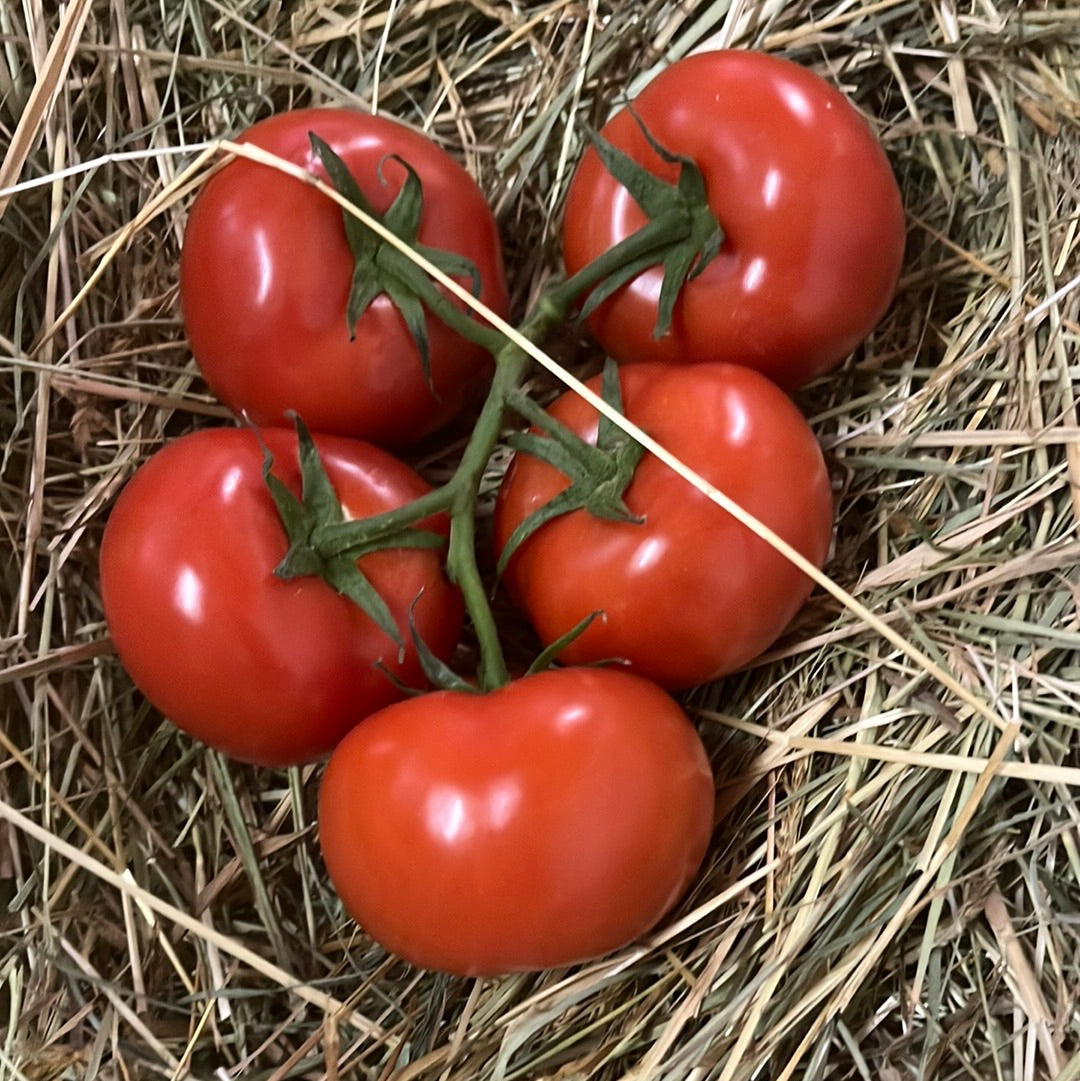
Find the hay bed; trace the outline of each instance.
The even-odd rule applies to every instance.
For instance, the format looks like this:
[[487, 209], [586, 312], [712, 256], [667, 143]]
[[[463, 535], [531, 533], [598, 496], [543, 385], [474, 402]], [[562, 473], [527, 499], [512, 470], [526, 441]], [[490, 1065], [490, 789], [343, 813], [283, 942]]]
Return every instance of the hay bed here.
[[[3, 557], [0, 561], [0, 1079], [198, 1079], [755, 1078], [1080, 1078], [1080, 851], [1077, 754], [1080, 429], [1074, 392], [1080, 312], [1077, 199], [1080, 176], [1080, 18], [1062, 5], [984, 0], [696, 3], [264, 0], [30, 0], [0, 6], [0, 444]], [[136, 464], [168, 437], [224, 418], [193, 370], [176, 312], [176, 266], [195, 145], [284, 107], [321, 101], [377, 107], [426, 130], [467, 162], [496, 204], [519, 308], [556, 263], [558, 210], [582, 130], [656, 64], [710, 40], [775, 51], [812, 66], [843, 87], [876, 123], [903, 187], [911, 228], [901, 292], [886, 322], [841, 372], [801, 395], [839, 481], [839, 525], [830, 575], [955, 678], [985, 708], [977, 710], [820, 591], [783, 644], [750, 671], [690, 696], [731, 806], [694, 894], [649, 942], [585, 968], [491, 981], [450, 980], [404, 967], [358, 934], [327, 887], [312, 830], [316, 769], [281, 774], [228, 765], [172, 730], [134, 692], [107, 644], [97, 591], [96, 548], [111, 501]], [[455, 447], [437, 445], [420, 462], [434, 479], [447, 473]], [[596, 359], [571, 342], [560, 356], [576, 370]]]

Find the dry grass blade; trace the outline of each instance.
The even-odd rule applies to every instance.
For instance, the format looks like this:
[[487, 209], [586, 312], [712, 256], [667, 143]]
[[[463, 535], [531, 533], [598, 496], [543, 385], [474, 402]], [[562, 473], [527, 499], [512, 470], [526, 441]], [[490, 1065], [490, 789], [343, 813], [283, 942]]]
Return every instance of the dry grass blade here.
[[[237, 942], [206, 927], [189, 915], [137, 886], [129, 876], [118, 874], [74, 847], [49, 834], [5, 803], [0, 802], [0, 817], [15, 828], [60, 853], [73, 863], [95, 875], [124, 895], [132, 897], [144, 912], [147, 922], [152, 924], [154, 912], [177, 923], [185, 930], [248, 963], [257, 971], [305, 1000], [335, 1015], [344, 1015], [345, 1020], [356, 1029], [379, 1040], [387, 1038], [379, 1025], [358, 1014], [348, 1012], [345, 1004], [302, 983], [276, 965], [269, 962]], [[73, 946], [62, 943], [71, 956], [76, 957], [84, 971], [100, 979], [90, 963], [77, 955]]]
[[[76, 0], [64, 13], [43, 63], [32, 93], [21, 113], [18, 124], [0, 164], [0, 190], [8, 188], [15, 182], [41, 133], [41, 127], [46, 114], [55, 102], [72, 61], [92, 5], [90, 0]], [[0, 196], [0, 219], [8, 203], [9, 196]], [[35, 35], [35, 43], [41, 40]]]
[[[0, 1078], [428, 1079], [625, 1078], [653, 1081], [794, 1077], [1030, 1081], [1080, 1077], [1080, 842], [1080, 573], [1080, 406], [1080, 20], [1063, 4], [988, 0], [740, 0], [736, 3], [398, 0], [303, 2], [152, 0], [28, 0], [0, 8], [0, 553]], [[111, 652], [97, 591], [96, 548], [110, 504], [132, 469], [168, 437], [225, 419], [189, 360], [176, 307], [176, 262], [189, 200], [240, 128], [271, 111], [312, 102], [378, 108], [428, 133], [468, 165], [498, 210], [518, 307], [558, 265], [557, 218], [583, 130], [670, 58], [716, 44], [767, 48], [811, 66], [849, 93], [878, 129], [904, 191], [910, 238], [900, 293], [887, 319], [839, 373], [799, 396], [830, 455], [839, 519], [828, 579], [783, 642], [747, 670], [688, 696], [718, 767], [718, 828], [707, 868], [681, 908], [649, 938], [613, 957], [569, 971], [482, 981], [449, 980], [397, 963], [349, 923], [327, 885], [313, 831], [316, 770], [281, 773], [226, 766], [170, 729], [134, 691]], [[570, 376], [595, 369], [593, 349], [569, 333], [539, 359]], [[417, 461], [434, 479], [447, 476], [458, 444], [449, 436]]]

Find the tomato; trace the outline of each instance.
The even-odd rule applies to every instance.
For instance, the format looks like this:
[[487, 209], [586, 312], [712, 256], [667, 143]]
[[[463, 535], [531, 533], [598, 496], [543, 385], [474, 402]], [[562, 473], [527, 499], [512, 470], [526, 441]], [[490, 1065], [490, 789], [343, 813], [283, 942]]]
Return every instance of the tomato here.
[[[812, 588], [812, 581], [767, 544], [649, 453], [641, 459], [624, 494], [624, 503], [643, 523], [601, 520], [581, 509], [550, 520], [522, 544], [510, 559], [504, 576], [511, 593], [526, 611], [543, 642], [551, 644], [595, 610], [604, 613], [560, 654], [565, 663], [578, 664], [621, 658], [642, 674], [669, 688], [685, 688], [717, 678], [749, 662], [773, 642], [801, 607]], [[766, 378], [747, 368], [719, 363], [678, 368], [654, 363], [619, 368], [624, 408], [627, 417], [820, 567], [827, 556], [832, 531], [832, 501], [828, 474], [815, 435], [790, 399]], [[518, 524], [568, 485], [565, 476], [535, 457], [519, 454], [514, 457], [497, 496], [494, 525], [495, 544], [500, 553]], [[548, 411], [591, 444], [597, 439], [597, 413], [572, 391], [559, 398]]]
[[[123, 490], [106, 525], [99, 558], [105, 618], [122, 663], [151, 702], [182, 729], [229, 755], [263, 765], [290, 765], [325, 755], [358, 720], [402, 697], [378, 663], [409, 685], [421, 682], [423, 676], [413, 648], [399, 664], [397, 645], [355, 604], [314, 576], [282, 581], [272, 573], [287, 550], [286, 535], [261, 474], [263, 455], [253, 431], [215, 428], [187, 435], [164, 447], [144, 463]], [[414, 614], [421, 637], [444, 658], [455, 647], [462, 620], [461, 597], [444, 579], [439, 551], [398, 549], [366, 555], [358, 564], [388, 605], [406, 641], [409, 605], [421, 594]], [[428, 491], [426, 483], [406, 465], [373, 446], [337, 437], [316, 437], [326, 471], [348, 516], [361, 517], [399, 506]], [[266, 429], [260, 434], [275, 457], [274, 472], [297, 494], [300, 488], [296, 435], [285, 429]], [[423, 524], [446, 533], [446, 520]]]
[[[355, 436], [388, 446], [408, 443], [446, 423], [473, 396], [490, 370], [490, 356], [427, 313], [432, 386], [426, 381], [418, 349], [401, 315], [385, 294], [378, 296], [350, 332], [345, 314], [354, 268], [340, 207], [310, 186], [271, 167], [237, 157], [206, 183], [190, 210], [181, 258], [180, 285], [184, 323], [193, 353], [211, 389], [232, 409], [260, 424], [281, 424], [289, 409], [302, 415], [311, 430]], [[465, 170], [430, 140], [388, 119], [345, 109], [309, 109], [280, 114], [254, 125], [239, 139], [300, 165], [326, 181], [326, 172], [309, 144], [309, 130], [318, 133], [340, 156], [377, 212], [386, 212], [406, 177], [404, 165], [386, 155], [399, 155], [415, 169], [423, 185], [424, 206], [418, 234], [422, 245], [458, 252], [474, 263], [482, 281], [481, 299], [501, 315], [507, 310], [507, 295], [497, 228], [483, 194]]]
[[714, 788], [705, 750], [684, 712], [656, 686], [627, 672], [600, 669], [555, 669], [521, 679], [486, 695], [442, 690], [382, 710], [348, 735], [331, 756], [319, 797], [319, 832], [328, 872], [348, 911], [369, 934], [395, 953], [421, 967], [472, 976], [566, 965], [615, 950], [652, 928], [686, 891], [704, 857], [712, 827]]
[[[864, 339], [886, 311], [894, 293], [904, 250], [904, 215], [898, 188], [885, 153], [865, 120], [842, 94], [810, 71], [788, 61], [758, 52], [731, 50], [690, 55], [661, 72], [633, 102], [633, 110], [662, 147], [694, 160], [703, 175], [708, 201], [726, 236], [719, 254], [679, 295], [669, 333], [655, 341], [661, 268], [645, 270], [602, 304], [588, 321], [603, 349], [620, 361], [682, 363], [725, 361], [751, 366], [790, 390], [835, 366]], [[646, 221], [642, 210], [588, 149], [568, 191], [563, 234], [566, 268], [573, 273], [641, 227]], [[655, 175], [674, 182], [678, 169], [659, 158], [628, 110], [622, 110], [602, 130], [601, 135]]]

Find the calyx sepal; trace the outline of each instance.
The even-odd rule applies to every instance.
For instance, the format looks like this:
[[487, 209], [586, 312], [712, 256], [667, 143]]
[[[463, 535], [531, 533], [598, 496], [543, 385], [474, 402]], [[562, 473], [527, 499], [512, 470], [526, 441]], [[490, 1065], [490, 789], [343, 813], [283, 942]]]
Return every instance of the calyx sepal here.
[[589, 138], [605, 169], [625, 188], [649, 219], [648, 223], [625, 239], [607, 255], [622, 251], [631, 257], [623, 266], [600, 282], [588, 296], [581, 309], [582, 317], [586, 317], [618, 290], [651, 266], [662, 265], [663, 274], [653, 338], [658, 340], [669, 331], [675, 304], [685, 283], [700, 275], [719, 252], [724, 240], [724, 231], [708, 203], [703, 174], [693, 159], [667, 150], [654, 137], [632, 108], [630, 113], [655, 153], [665, 162], [679, 165], [679, 175], [675, 185], [662, 180], [593, 130], [588, 128]]
[[[293, 415], [298, 444], [298, 461], [301, 477], [301, 494], [299, 499], [273, 471], [274, 458], [263, 443], [263, 477], [275, 505], [289, 544], [287, 552], [274, 570], [276, 576], [285, 580], [311, 576], [320, 577], [337, 592], [353, 601], [398, 646], [399, 658], [404, 656], [404, 641], [388, 605], [357, 564], [358, 559], [375, 551], [406, 548], [440, 549], [446, 546], [446, 539], [434, 532], [407, 525], [379, 528], [378, 519], [348, 521], [307, 427], [299, 416]], [[348, 537], [348, 544], [342, 541], [343, 534]]]
[[[602, 413], [599, 419], [596, 445], [588, 443], [525, 396], [517, 395], [510, 398], [510, 405], [547, 436], [534, 431], [513, 433], [506, 442], [516, 451], [536, 457], [565, 475], [570, 481], [569, 486], [520, 522], [508, 538], [497, 563], [497, 574], [502, 574], [516, 550], [538, 530], [555, 518], [581, 509], [603, 520], [642, 524], [644, 520], [629, 509], [623, 498], [643, 453], [642, 446]], [[601, 396], [606, 403], [621, 414], [623, 408], [617, 366], [610, 358], [605, 364], [602, 379]]]
[[[426, 317], [428, 310], [460, 333], [486, 344], [491, 334], [458, 309], [439, 289], [420, 266], [353, 215], [343, 210], [345, 235], [355, 261], [346, 311], [347, 330], [351, 341], [355, 336], [355, 326], [377, 297], [385, 295], [399, 312], [418, 350], [426, 382], [431, 386], [430, 349]], [[366, 214], [381, 222], [389, 231], [448, 276], [468, 279], [473, 297], [480, 297], [481, 279], [477, 265], [460, 253], [424, 246], [418, 240], [423, 208], [422, 183], [414, 168], [397, 154], [386, 156], [406, 169], [406, 178], [386, 213], [378, 214], [343, 161], [329, 145], [314, 132], [308, 132], [311, 145], [338, 193]], [[378, 171], [382, 180], [382, 162]]]

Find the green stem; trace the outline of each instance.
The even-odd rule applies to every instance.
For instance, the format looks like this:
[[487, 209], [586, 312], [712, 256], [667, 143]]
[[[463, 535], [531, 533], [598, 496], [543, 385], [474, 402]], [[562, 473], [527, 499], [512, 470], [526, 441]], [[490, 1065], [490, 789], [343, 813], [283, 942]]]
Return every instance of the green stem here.
[[506, 340], [500, 331], [479, 321], [479, 317], [470, 316], [450, 300], [432, 282], [432, 290], [424, 295], [421, 299], [441, 321], [458, 334], [494, 355], [501, 349]]
[[495, 621], [477, 562], [475, 539], [475, 505], [486, 466], [499, 437], [509, 395], [520, 384], [528, 364], [528, 357], [516, 346], [505, 346], [496, 356], [497, 368], [492, 387], [466, 447], [457, 471], [446, 487], [452, 491], [450, 543], [447, 562], [448, 573], [460, 588], [479, 643], [480, 659], [477, 676], [481, 691], [490, 691], [508, 683], [509, 675]]
[[575, 432], [522, 392], [515, 392], [507, 404], [526, 421], [540, 431], [556, 439], [569, 448], [573, 448], [582, 458], [597, 457], [593, 452], [596, 448], [582, 440]]
[[[319, 536], [319, 551], [328, 555], [343, 555], [375, 535], [395, 533], [437, 513], [449, 513], [451, 520], [447, 573], [460, 589], [479, 644], [478, 687], [486, 693], [508, 683], [509, 674], [498, 632], [476, 556], [475, 506], [486, 467], [500, 436], [505, 413], [513, 409], [535, 423], [541, 420], [542, 410], [530, 408], [519, 389], [530, 362], [529, 355], [499, 332], [460, 310], [432, 285], [431, 295], [423, 298], [436, 315], [458, 332], [489, 349], [495, 358], [496, 369], [492, 385], [454, 474], [448, 482], [407, 505], [361, 521], [337, 523], [324, 527]], [[634, 261], [656, 254], [659, 259], [677, 227], [669, 221], [661, 231], [656, 221], [620, 243], [567, 280], [549, 285], [517, 329], [527, 341], [540, 342], [566, 320], [581, 294]], [[550, 422], [540, 426], [550, 429]]]
[[546, 300], [562, 311], [564, 318], [580, 295], [635, 261], [655, 254], [659, 264], [664, 252], [672, 245], [675, 223], [662, 223], [658, 221], [645, 226], [629, 236], [582, 268], [575, 274], [554, 286], [546, 295]]
[[366, 544], [375, 537], [392, 534], [434, 515], [450, 511], [453, 500], [453, 481], [446, 485], [435, 489], [407, 504], [368, 518], [331, 524], [321, 528], [318, 537], [320, 555], [327, 559], [347, 553], [361, 542]]
[[[451, 538], [447, 562], [448, 572], [460, 588], [479, 643], [478, 683], [482, 691], [492, 690], [508, 682], [509, 676], [495, 621], [477, 562], [475, 540], [475, 507], [485, 469], [499, 438], [504, 417], [518, 391], [531, 359], [517, 344], [505, 339], [495, 353], [496, 371], [492, 386], [464, 451], [456, 473], [442, 490], [451, 492]], [[565, 300], [544, 294], [518, 328], [523, 337], [532, 342], [540, 342], [566, 318], [572, 298]]]
[[[511, 408], [520, 409], [521, 399], [519, 388], [531, 359], [520, 347], [500, 336], [500, 347], [494, 351], [496, 370], [492, 385], [452, 479], [445, 485], [407, 506], [368, 521], [397, 526], [411, 524], [436, 511], [450, 510], [451, 528], [447, 565], [448, 574], [460, 589], [478, 641], [480, 656], [477, 675], [480, 691], [491, 691], [509, 682], [509, 674], [497, 628], [476, 557], [475, 507], [485, 469], [499, 438], [505, 413]], [[522, 336], [532, 342], [543, 341], [554, 328], [564, 322], [580, 291], [610, 271], [602, 267], [595, 276], [582, 272], [541, 296], [518, 328]], [[617, 265], [626, 259], [624, 254], [615, 261], [602, 256], [598, 263]]]
[[[482, 691], [494, 690], [510, 680], [495, 621], [476, 557], [475, 507], [486, 466], [501, 434], [503, 419], [515, 399], [520, 401], [519, 387], [530, 360], [521, 348], [499, 335], [499, 347], [493, 350], [496, 366], [492, 385], [452, 479], [406, 505], [366, 519], [321, 526], [317, 540], [318, 550], [323, 559], [344, 555], [382, 535], [392, 535], [435, 514], [449, 512], [451, 520], [447, 573], [460, 589], [479, 644], [478, 684]], [[540, 341], [567, 316], [567, 306], [542, 296], [518, 329], [529, 341]], [[479, 325], [469, 320], [474, 330]]]

